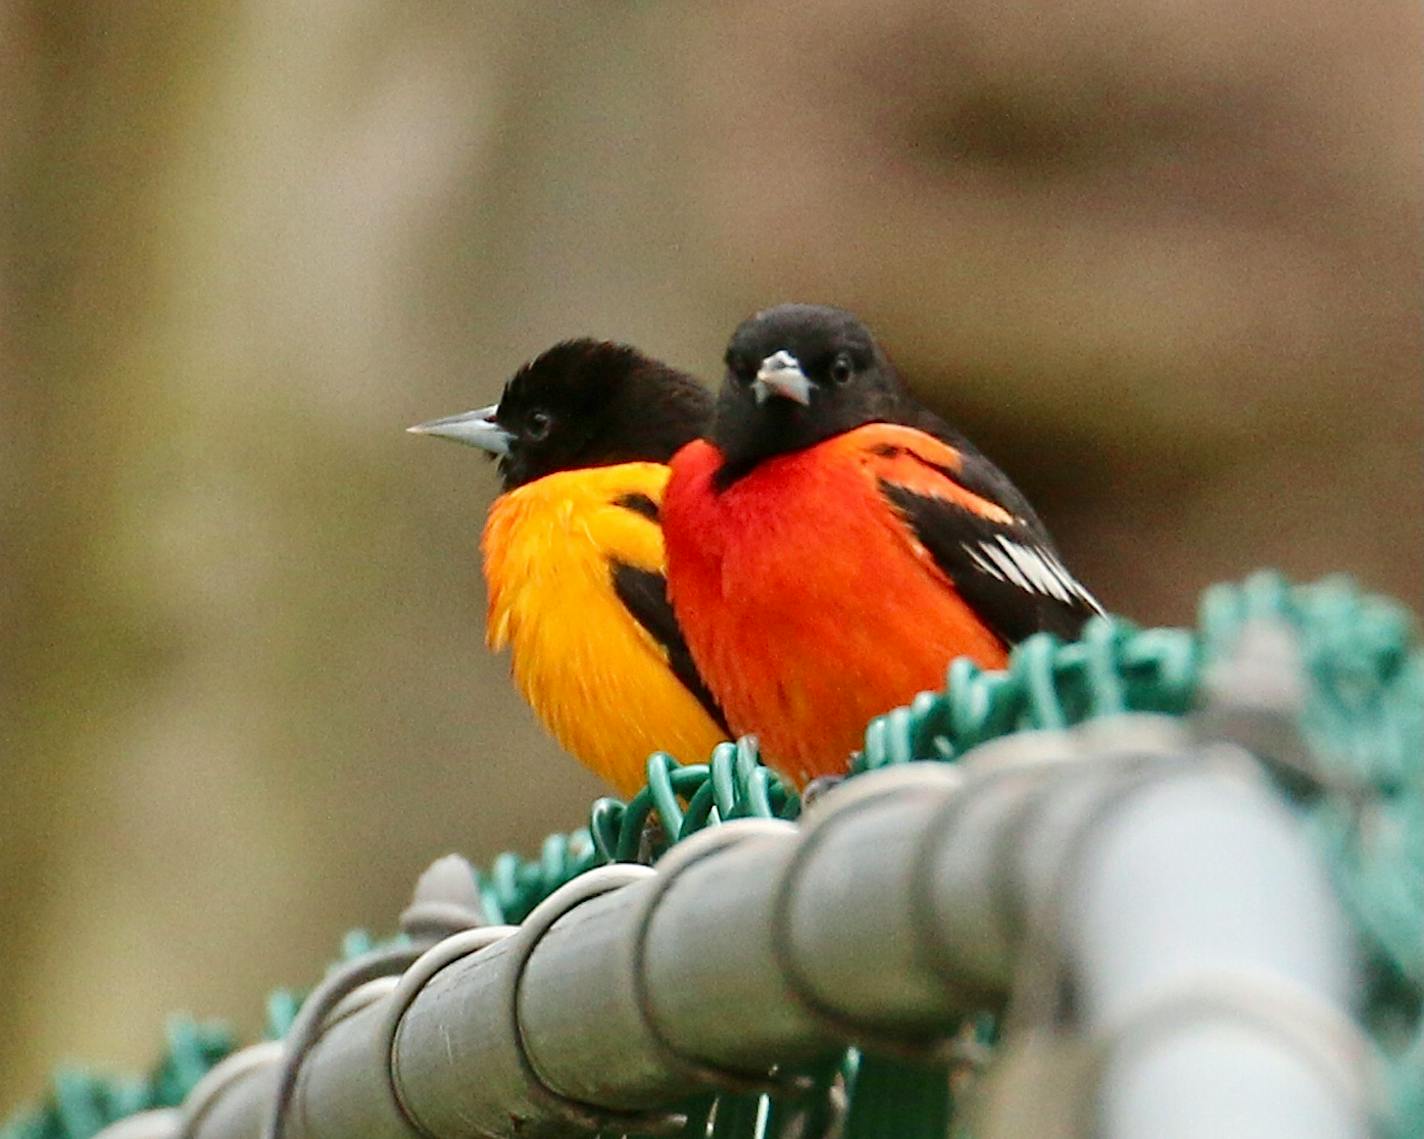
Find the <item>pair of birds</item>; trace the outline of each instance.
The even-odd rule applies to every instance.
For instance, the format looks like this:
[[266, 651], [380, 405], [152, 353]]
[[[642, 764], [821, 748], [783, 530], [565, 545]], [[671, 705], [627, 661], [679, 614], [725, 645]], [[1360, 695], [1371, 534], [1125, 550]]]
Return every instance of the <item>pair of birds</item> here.
[[1011, 645], [1042, 629], [1071, 640], [1100, 606], [1064, 566], [1028, 501], [986, 457], [912, 397], [869, 330], [849, 312], [827, 307], [788, 303], [756, 314], [737, 327], [725, 354], [726, 375], [716, 400], [697, 380], [625, 345], [582, 339], [558, 344], [514, 373], [497, 404], [409, 429], [470, 444], [497, 457], [504, 490], [490, 508], [482, 543], [489, 600], [487, 642], [495, 651], [510, 646], [516, 686], [563, 747], [626, 796], [642, 786], [652, 750], [700, 761], [724, 738], [755, 732], [765, 761], [795, 785], [843, 772], [871, 717], [942, 684], [949, 660], [967, 655], [983, 668], [1002, 667]]

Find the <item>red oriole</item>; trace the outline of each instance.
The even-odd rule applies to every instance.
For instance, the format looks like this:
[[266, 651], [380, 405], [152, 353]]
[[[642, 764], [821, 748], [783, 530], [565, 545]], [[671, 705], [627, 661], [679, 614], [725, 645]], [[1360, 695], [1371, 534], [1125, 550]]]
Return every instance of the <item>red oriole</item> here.
[[1005, 663], [1008, 646], [1041, 628], [1072, 637], [1100, 606], [1064, 567], [1046, 531], [1022, 496], [991, 462], [911, 397], [868, 330], [848, 312], [816, 306], [784, 305], [756, 315], [737, 328], [726, 354], [727, 371], [709, 438], [693, 442], [676, 454], [663, 508], [670, 596], [695, 661], [735, 733], [757, 733], [767, 762], [799, 785], [817, 776], [842, 773], [871, 717], [942, 684], [948, 660], [964, 654], [989, 669]]
[[703, 430], [710, 419], [712, 396], [699, 382], [624, 345], [581, 339], [558, 344], [519, 370], [507, 383], [498, 404], [418, 425], [409, 430], [469, 443], [497, 457], [503, 489], [490, 508], [481, 544], [488, 595], [486, 642], [492, 650], [511, 649], [511, 673], [520, 692], [563, 748], [627, 796], [643, 786], [647, 755], [659, 749], [699, 762], [728, 734], [720, 712], [697, 673], [667, 599], [659, 511], [671, 454]]

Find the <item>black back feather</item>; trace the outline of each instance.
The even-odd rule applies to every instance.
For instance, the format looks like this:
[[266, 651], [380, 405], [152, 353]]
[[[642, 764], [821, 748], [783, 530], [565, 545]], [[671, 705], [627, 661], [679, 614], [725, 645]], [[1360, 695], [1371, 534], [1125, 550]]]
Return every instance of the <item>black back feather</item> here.
[[731, 738], [731, 733], [721, 709], [697, 670], [667, 595], [666, 580], [661, 574], [615, 561], [611, 563], [613, 587], [617, 596], [626, 609], [666, 652], [671, 670], [684, 687], [693, 695], [716, 724]]

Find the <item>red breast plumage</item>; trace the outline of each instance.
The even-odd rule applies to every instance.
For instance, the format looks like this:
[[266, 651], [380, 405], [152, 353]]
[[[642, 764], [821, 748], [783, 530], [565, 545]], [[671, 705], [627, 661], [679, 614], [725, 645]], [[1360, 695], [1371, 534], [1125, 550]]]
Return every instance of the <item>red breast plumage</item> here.
[[1063, 566], [1041, 524], [1013, 485], [980, 453], [910, 398], [865, 327], [840, 310], [783, 305], [753, 318], [739, 329], [728, 350], [728, 370], [709, 441], [692, 442], [675, 456], [663, 507], [670, 596], [694, 660], [734, 731], [759, 735], [767, 761], [796, 783], [844, 770], [869, 718], [942, 683], [949, 660], [966, 655], [987, 669], [1003, 665], [1009, 645], [1040, 628], [1071, 636], [1099, 606]]

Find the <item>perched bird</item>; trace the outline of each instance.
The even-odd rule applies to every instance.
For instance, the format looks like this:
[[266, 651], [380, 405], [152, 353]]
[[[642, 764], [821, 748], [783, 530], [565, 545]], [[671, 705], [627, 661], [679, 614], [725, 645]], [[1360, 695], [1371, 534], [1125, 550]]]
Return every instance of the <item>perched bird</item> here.
[[697, 380], [624, 345], [581, 338], [558, 344], [516, 371], [496, 405], [414, 426], [408, 430], [471, 444], [497, 457], [503, 490], [489, 509], [481, 543], [488, 594], [486, 642], [495, 651], [511, 647], [513, 679], [521, 693], [563, 748], [626, 796], [643, 786], [647, 756], [658, 748], [697, 761], [728, 735], [721, 712], [696, 671], [667, 598], [659, 510], [668, 475], [667, 458], [708, 426], [713, 396]]
[[694, 660], [736, 733], [757, 733], [767, 762], [797, 784], [843, 772], [870, 718], [943, 683], [947, 662], [963, 654], [988, 669], [1004, 665], [1009, 646], [1040, 629], [1072, 638], [1100, 606], [1064, 567], [1043, 525], [1009, 479], [967, 441], [912, 398], [868, 328], [846, 311], [819, 306], [781, 305], [748, 318], [734, 333], [726, 353], [726, 373], [709, 438], [692, 442], [675, 456], [663, 508], [670, 594]]

